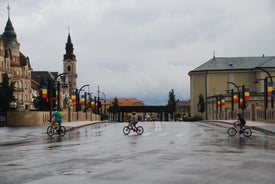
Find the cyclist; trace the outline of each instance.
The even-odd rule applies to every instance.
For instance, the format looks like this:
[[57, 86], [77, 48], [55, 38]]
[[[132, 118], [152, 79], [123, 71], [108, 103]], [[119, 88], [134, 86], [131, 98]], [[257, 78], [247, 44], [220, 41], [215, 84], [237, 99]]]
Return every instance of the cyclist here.
[[54, 118], [53, 122], [56, 123], [58, 123], [58, 131], [60, 129], [62, 121], [62, 118], [59, 114], [59, 109], [55, 108], [54, 110], [55, 110], [52, 114], [52, 118]]
[[244, 133], [243, 132], [243, 127], [245, 126], [246, 122], [243, 116], [239, 113], [236, 115], [238, 116], [238, 120], [235, 122], [237, 126], [238, 125], [240, 128], [240, 134]]
[[136, 131], [137, 128], [136, 127], [137, 122], [138, 124], [138, 119], [136, 115], [136, 112], [134, 111], [133, 110], [132, 115], [130, 119], [130, 122], [129, 122], [132, 128]]

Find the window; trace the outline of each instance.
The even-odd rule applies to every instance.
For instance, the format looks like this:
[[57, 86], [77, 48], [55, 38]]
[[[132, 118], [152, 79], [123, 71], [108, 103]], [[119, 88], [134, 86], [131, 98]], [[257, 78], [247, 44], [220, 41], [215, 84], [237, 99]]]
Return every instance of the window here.
[[71, 71], [71, 66], [68, 66], [67, 69], [67, 71]]

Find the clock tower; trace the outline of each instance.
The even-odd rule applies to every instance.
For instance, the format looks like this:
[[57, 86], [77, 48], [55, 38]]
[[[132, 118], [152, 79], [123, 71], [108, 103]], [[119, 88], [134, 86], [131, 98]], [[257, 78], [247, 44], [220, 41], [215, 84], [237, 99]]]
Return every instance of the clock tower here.
[[66, 53], [64, 54], [63, 65], [63, 69], [64, 73], [67, 73], [67, 78], [69, 86], [69, 95], [72, 92], [76, 91], [77, 87], [77, 79], [76, 64], [77, 62], [76, 57], [73, 52], [74, 48], [73, 47], [73, 43], [72, 45], [71, 38], [70, 34], [69, 32], [67, 39], [66, 48], [65, 46]]

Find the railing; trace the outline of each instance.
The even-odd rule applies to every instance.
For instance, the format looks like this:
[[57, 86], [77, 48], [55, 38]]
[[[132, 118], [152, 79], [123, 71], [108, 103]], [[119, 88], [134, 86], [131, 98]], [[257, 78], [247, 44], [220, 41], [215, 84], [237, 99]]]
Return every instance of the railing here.
[[[266, 111], [263, 109], [257, 109], [253, 110], [251, 109], [247, 109], [243, 112], [246, 120], [261, 121], [275, 121], [275, 109], [267, 109]], [[237, 113], [241, 111], [238, 111], [238, 110], [231, 112], [233, 111], [227, 110], [229, 111], [224, 111], [221, 113], [215, 113], [215, 116], [216, 120], [236, 120], [237, 118]]]

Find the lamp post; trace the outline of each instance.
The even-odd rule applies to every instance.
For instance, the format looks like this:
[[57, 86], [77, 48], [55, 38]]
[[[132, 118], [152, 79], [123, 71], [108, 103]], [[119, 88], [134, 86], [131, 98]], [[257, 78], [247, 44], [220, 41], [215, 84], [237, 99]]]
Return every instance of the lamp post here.
[[267, 79], [268, 77], [263, 78], [265, 79], [256, 79], [255, 83], [256, 81], [256, 83], [260, 80], [264, 80], [264, 119], [266, 119], [266, 113], [268, 106], [268, 100], [267, 96], [268, 98], [267, 92], [268, 94], [267, 83]]
[[240, 93], [239, 86], [238, 86], [233, 82], [228, 82], [226, 83], [231, 84], [235, 86], [238, 92], [238, 107], [240, 110]]
[[88, 92], [88, 99], [89, 97], [88, 104], [89, 102], [88, 108], [91, 108], [92, 96], [93, 93]]
[[[242, 113], [243, 117], [244, 115], [244, 110], [246, 105], [245, 96], [245, 87], [244, 85], [240, 86], [238, 86], [233, 82], [228, 82], [226, 83], [234, 85], [237, 89], [238, 91], [238, 106], [239, 110], [241, 107]], [[240, 104], [240, 91], [239, 87], [242, 87], [242, 101], [243, 99], [242, 104], [241, 106]]]
[[13, 111], [15, 111], [16, 110], [18, 105], [16, 101], [11, 101], [9, 104], [9, 108]]
[[100, 95], [99, 84], [98, 87], [98, 99], [97, 97], [98, 103], [98, 107], [97, 111], [98, 109], [98, 114], [100, 114], [99, 110], [100, 112], [99, 105], [100, 100], [99, 93]]
[[102, 92], [102, 94], [104, 97], [104, 118], [106, 118], [106, 97], [104, 92]]
[[[52, 102], [52, 93], [53, 87], [58, 77], [68, 74], [66, 73], [62, 73], [58, 75], [57, 75], [51, 83], [50, 89], [51, 87], [50, 92], [50, 123], [51, 121], [53, 107]], [[58, 99], [60, 95], [58, 93]], [[59, 88], [58, 91], [60, 91]]]
[[234, 104], [234, 90], [232, 89], [230, 90], [226, 90], [227, 94], [228, 93], [230, 92], [231, 100], [231, 118], [233, 118]]
[[[268, 78], [269, 78], [271, 83], [272, 83], [272, 88], [273, 86], [273, 80], [271, 75], [268, 71], [261, 67], [257, 67], [254, 69], [258, 69], [263, 71], [269, 76], [265, 78]], [[271, 96], [271, 107], [273, 110], [274, 106], [274, 101], [272, 95]], [[265, 80], [265, 84], [267, 87], [267, 79]]]
[[88, 84], [84, 85], [79, 89], [80, 90], [76, 89], [76, 106], [77, 116], [77, 120], [78, 122], [78, 118], [79, 106], [79, 94], [81, 90], [85, 87], [88, 87], [90, 85]]

